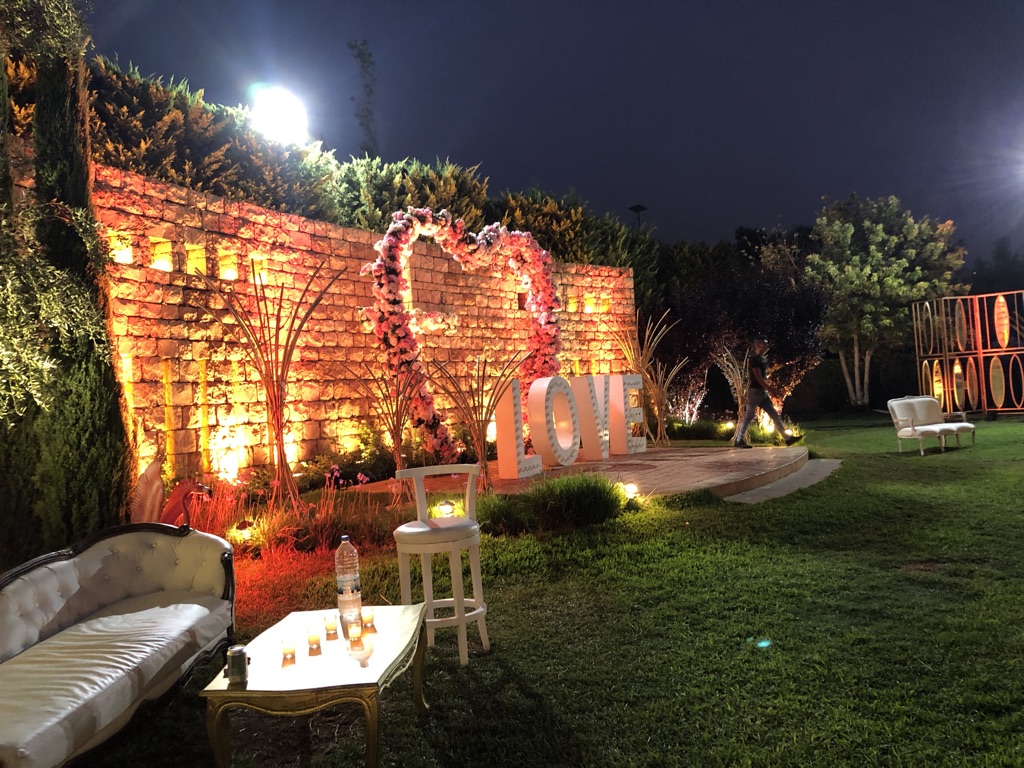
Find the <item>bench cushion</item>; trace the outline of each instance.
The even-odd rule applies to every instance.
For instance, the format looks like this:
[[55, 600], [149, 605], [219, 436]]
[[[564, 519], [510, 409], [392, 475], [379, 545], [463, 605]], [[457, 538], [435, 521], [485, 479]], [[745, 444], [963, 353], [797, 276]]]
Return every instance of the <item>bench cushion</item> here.
[[211, 650], [224, 638], [232, 623], [232, 603], [222, 598], [186, 590], [170, 590], [135, 596], [110, 605], [0, 664], [0, 762], [7, 768], [32, 768], [62, 764], [67, 757], [100, 742], [125, 724], [141, 701], [157, 697], [170, 688], [201, 652]]

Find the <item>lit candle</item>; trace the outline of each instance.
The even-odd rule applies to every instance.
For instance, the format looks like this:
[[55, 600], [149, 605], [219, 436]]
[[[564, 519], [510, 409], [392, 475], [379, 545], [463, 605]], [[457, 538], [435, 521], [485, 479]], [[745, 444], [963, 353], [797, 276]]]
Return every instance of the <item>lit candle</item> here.
[[364, 634], [377, 633], [374, 624], [374, 608], [371, 606], [365, 606], [361, 607], [362, 628]]
[[295, 646], [294, 639], [281, 639], [281, 647], [282, 653], [285, 658], [294, 658], [295, 654]]
[[327, 614], [323, 618], [325, 630], [327, 636], [327, 640], [337, 639], [337, 614], [332, 611]]
[[312, 624], [307, 627], [307, 639], [309, 648], [311, 655], [314, 651], [319, 651], [320, 645], [320, 630], [318, 626], [314, 624]]
[[363, 650], [362, 633], [362, 626], [361, 622], [357, 621], [349, 624], [348, 631], [350, 650]]

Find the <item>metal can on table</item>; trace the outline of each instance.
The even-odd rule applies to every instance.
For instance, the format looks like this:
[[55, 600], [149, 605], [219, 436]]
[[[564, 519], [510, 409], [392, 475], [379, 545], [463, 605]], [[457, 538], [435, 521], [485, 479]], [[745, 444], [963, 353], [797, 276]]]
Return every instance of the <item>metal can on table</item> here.
[[248, 660], [244, 645], [235, 645], [228, 648], [226, 655], [227, 659], [227, 676], [229, 683], [243, 683], [247, 682]]

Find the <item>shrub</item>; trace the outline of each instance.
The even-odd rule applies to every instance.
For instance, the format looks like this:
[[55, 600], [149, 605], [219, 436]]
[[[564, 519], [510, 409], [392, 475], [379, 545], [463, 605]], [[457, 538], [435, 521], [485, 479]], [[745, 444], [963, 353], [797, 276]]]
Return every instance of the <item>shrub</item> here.
[[523, 495], [490, 494], [477, 498], [477, 516], [481, 530], [493, 535], [504, 535], [515, 536], [538, 529], [536, 516], [532, 507]]
[[483, 530], [490, 533], [513, 535], [530, 531], [562, 531], [602, 522], [618, 515], [624, 508], [626, 501], [622, 492], [613, 481], [600, 474], [579, 473], [541, 481], [522, 493], [514, 496], [498, 495], [481, 497], [478, 506], [478, 516]]
[[687, 440], [724, 440], [731, 439], [734, 430], [725, 429], [722, 423], [711, 420], [699, 420], [690, 424], [686, 424], [676, 419], [670, 419], [666, 430], [670, 439]]

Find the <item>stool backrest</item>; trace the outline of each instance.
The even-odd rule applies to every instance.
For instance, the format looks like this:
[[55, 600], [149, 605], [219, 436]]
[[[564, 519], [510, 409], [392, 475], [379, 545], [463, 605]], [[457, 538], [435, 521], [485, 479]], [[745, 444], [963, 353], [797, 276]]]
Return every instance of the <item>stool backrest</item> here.
[[444, 475], [457, 475], [462, 474], [467, 475], [464, 502], [464, 508], [465, 514], [468, 519], [476, 520], [476, 497], [477, 477], [481, 469], [478, 464], [451, 464], [426, 467], [409, 468], [397, 471], [395, 477], [400, 480], [411, 478], [414, 482], [417, 513], [417, 518], [424, 523], [431, 519], [427, 501], [425, 483], [425, 478], [429, 476]]

